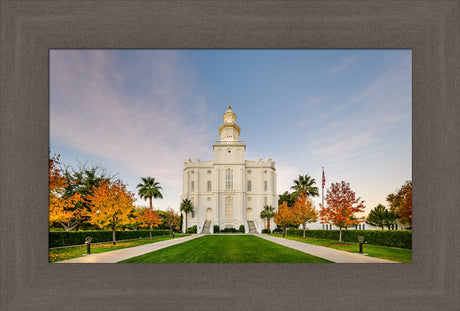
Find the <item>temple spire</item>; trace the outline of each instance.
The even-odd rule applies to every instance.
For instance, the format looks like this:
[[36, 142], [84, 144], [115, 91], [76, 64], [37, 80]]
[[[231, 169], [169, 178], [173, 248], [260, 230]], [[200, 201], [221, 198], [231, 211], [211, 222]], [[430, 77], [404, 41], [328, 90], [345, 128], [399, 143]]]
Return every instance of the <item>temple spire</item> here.
[[238, 125], [235, 124], [236, 119], [236, 115], [235, 114], [231, 108], [231, 105], [229, 105], [226, 111], [223, 116], [223, 119], [224, 123], [220, 126], [219, 130], [219, 134], [221, 137], [221, 141], [238, 141], [238, 137], [240, 133], [240, 129]]

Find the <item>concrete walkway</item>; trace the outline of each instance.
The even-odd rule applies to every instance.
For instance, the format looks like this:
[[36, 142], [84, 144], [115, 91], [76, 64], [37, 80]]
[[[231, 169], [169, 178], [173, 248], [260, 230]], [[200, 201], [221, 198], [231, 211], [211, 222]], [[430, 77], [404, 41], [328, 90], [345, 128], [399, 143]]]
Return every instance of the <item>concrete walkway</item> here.
[[326, 247], [319, 246], [297, 241], [270, 236], [263, 234], [253, 234], [256, 236], [275, 243], [316, 256], [322, 258], [332, 261], [336, 263], [399, 263], [393, 261], [372, 257], [367, 256], [362, 254], [348, 252], [330, 248]]
[[194, 234], [194, 235], [178, 238], [157, 242], [134, 247], [126, 248], [97, 254], [93, 254], [72, 259], [56, 262], [57, 263], [114, 263], [155, 251], [174, 245], [176, 245], [185, 242], [204, 236], [205, 235]]
[[[334, 249], [305, 243], [266, 235], [267, 234], [253, 234], [253, 235], [275, 243], [284, 246], [294, 249], [319, 257], [338, 263], [396, 263], [398, 262], [371, 257], [356, 253], [351, 253]], [[174, 245], [182, 243], [205, 236], [205, 234], [195, 234], [190, 236], [178, 238], [152, 243], [134, 247], [126, 248], [103, 253], [95, 254], [57, 262], [55, 263], [114, 263], [155, 251]]]

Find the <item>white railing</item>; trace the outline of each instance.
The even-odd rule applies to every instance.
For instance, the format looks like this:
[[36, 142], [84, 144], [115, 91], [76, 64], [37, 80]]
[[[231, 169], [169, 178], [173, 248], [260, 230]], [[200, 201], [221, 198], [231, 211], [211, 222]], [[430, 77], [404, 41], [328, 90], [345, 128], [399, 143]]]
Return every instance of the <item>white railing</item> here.
[[214, 229], [213, 226], [213, 222], [212, 219], [210, 225], [209, 230], [210, 234], [214, 234], [213, 229]]
[[254, 220], [253, 222], [255, 226], [257, 232], [260, 233], [261, 233], [261, 231], [257, 223], [258, 222]]
[[235, 144], [240, 145], [245, 144], [245, 141], [214, 141], [214, 144], [223, 144], [228, 145]]
[[244, 224], [245, 230], [245, 234], [249, 233], [249, 227], [247, 222], [246, 220]]
[[204, 227], [206, 220], [205, 220], [202, 225], [203, 226], [198, 226], [197, 229], [197, 234], [200, 234], [202, 231]]

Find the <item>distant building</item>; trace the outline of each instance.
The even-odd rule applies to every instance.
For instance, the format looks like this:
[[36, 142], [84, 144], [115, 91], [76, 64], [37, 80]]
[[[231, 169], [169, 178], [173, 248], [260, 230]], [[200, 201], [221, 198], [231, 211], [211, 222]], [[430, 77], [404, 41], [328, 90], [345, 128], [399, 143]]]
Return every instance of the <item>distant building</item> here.
[[[239, 229], [242, 224], [245, 228], [245, 232], [260, 232], [266, 225], [267, 221], [260, 218], [260, 213], [267, 204], [276, 208], [278, 204], [277, 187], [277, 177], [274, 163], [270, 158], [266, 162], [261, 159], [257, 161], [245, 160], [246, 145], [244, 141], [239, 141], [240, 128], [235, 122], [237, 117], [229, 105], [223, 116], [223, 123], [219, 128], [220, 141], [215, 141], [213, 145], [214, 155], [214, 160], [201, 162], [198, 158], [193, 162], [189, 159], [184, 163], [183, 178], [183, 188], [181, 200], [188, 198], [193, 202], [194, 212], [188, 215], [188, 227], [197, 226], [199, 233], [213, 233], [213, 226], [218, 225], [220, 229], [231, 228]], [[271, 229], [277, 227], [271, 219]]]

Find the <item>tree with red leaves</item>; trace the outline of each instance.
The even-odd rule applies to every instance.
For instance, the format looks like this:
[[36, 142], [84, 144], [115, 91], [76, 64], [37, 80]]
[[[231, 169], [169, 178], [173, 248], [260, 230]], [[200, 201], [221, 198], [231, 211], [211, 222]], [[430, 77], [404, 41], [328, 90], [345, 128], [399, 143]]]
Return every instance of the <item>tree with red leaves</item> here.
[[174, 230], [178, 230], [180, 228], [178, 227], [180, 220], [180, 215], [173, 210], [172, 208], [168, 208], [165, 215], [164, 222], [169, 229], [170, 231], [170, 237], [171, 235], [174, 239]]
[[159, 213], [158, 212], [148, 208], [140, 208], [142, 209], [137, 209], [135, 213], [136, 217], [136, 219], [141, 225], [139, 226], [144, 227], [148, 227], [150, 231], [150, 239], [152, 239], [152, 229], [153, 227], [157, 227], [161, 224], [163, 223], [163, 222]]
[[398, 215], [400, 222], [412, 226], [412, 181], [406, 181], [396, 193], [389, 194], [387, 197], [387, 201], [389, 202], [390, 206], [390, 211]]
[[365, 202], [359, 199], [361, 198], [356, 198], [355, 192], [351, 190], [349, 183], [342, 182], [340, 183], [335, 183], [331, 184], [331, 188], [328, 189], [325, 199], [328, 205], [324, 207], [322, 206], [320, 213], [320, 220], [324, 223], [334, 225], [340, 228], [339, 238], [339, 242], [342, 243], [342, 228], [345, 228], [349, 226], [356, 225], [364, 220], [358, 220], [354, 213], [363, 212], [365, 207], [363, 204]]

